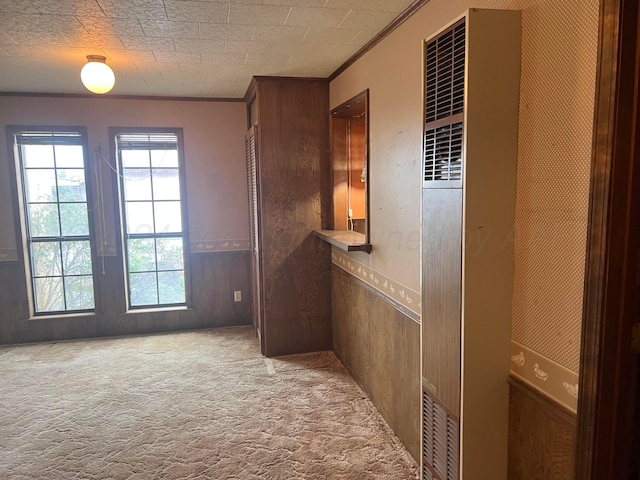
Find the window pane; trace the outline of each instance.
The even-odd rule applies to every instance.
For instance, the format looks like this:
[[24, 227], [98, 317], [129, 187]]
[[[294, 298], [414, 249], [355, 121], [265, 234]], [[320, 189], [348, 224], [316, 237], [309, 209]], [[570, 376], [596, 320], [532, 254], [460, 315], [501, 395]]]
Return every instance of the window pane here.
[[35, 309], [37, 312], [50, 311], [59, 311], [64, 310], [64, 301], [63, 282], [62, 277], [49, 277], [45, 278], [38, 278], [34, 279], [35, 289], [34, 295], [35, 299]]
[[23, 151], [24, 166], [27, 168], [53, 168], [54, 166], [53, 145], [22, 145]]
[[130, 273], [129, 278], [129, 282], [131, 301], [131, 306], [153, 305], [158, 305], [156, 274], [154, 273]]
[[91, 275], [92, 269], [91, 249], [89, 241], [70, 241], [66, 242], [62, 242], [62, 256], [65, 275]]
[[51, 237], [60, 235], [57, 204], [32, 204], [28, 206], [28, 210], [30, 233], [32, 237]]
[[151, 163], [152, 167], [162, 167], [167, 168], [171, 167], [176, 168], [178, 167], [178, 154], [177, 150], [151, 150]]
[[158, 272], [159, 292], [159, 303], [164, 304], [185, 303], [184, 271], [175, 271], [173, 272]]
[[60, 210], [62, 234], [64, 236], [80, 236], [89, 235], [89, 231], [87, 211], [87, 207], [85, 203], [73, 203], [71, 204], [60, 204]]
[[153, 192], [155, 200], [180, 200], [180, 189], [178, 169], [153, 169]]
[[151, 180], [150, 169], [124, 169], [124, 173], [125, 197], [127, 201], [136, 200], [152, 200], [151, 185]]
[[85, 179], [84, 170], [80, 169], [57, 169], [59, 200], [61, 202], [85, 202], [86, 198]]
[[27, 198], [27, 202], [57, 202], [56, 191], [56, 186], [55, 169], [31, 169], [29, 170], [25, 170], [25, 179]]
[[33, 271], [35, 277], [48, 276], [58, 276], [62, 274], [61, 263], [60, 244], [57, 242], [34, 242], [31, 246], [31, 258]]
[[152, 202], [127, 202], [126, 207], [127, 233], [131, 234], [136, 233], [154, 233], [153, 218], [153, 213]]
[[95, 305], [94, 302], [93, 278], [90, 276], [65, 277], [65, 290], [67, 310], [86, 310], [93, 309]]
[[150, 165], [149, 154], [149, 150], [121, 150], [122, 165], [124, 168], [149, 167]]
[[154, 239], [129, 239], [127, 243], [128, 245], [128, 250], [129, 272], [147, 272], [156, 270], [156, 264], [155, 243]]
[[83, 149], [82, 145], [55, 145], [56, 165], [59, 168], [79, 168], [83, 169], [84, 167]]
[[172, 238], [159, 238], [156, 240], [157, 244], [157, 258], [158, 270], [180, 270], [184, 268], [183, 249], [183, 242], [181, 238], [176, 239]]
[[156, 232], [169, 233], [182, 231], [180, 201], [171, 201], [169, 202], [155, 202], [154, 206], [155, 208], [155, 218]]

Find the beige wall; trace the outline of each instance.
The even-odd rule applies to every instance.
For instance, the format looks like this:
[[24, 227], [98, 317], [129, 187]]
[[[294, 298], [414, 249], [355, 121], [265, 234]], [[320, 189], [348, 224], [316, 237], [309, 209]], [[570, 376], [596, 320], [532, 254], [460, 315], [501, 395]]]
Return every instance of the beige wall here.
[[[102, 228], [101, 222], [95, 217], [99, 245], [104, 245], [104, 254], [110, 256], [116, 253], [113, 212], [112, 180], [113, 174], [109, 166], [98, 158], [96, 147], [100, 147], [105, 159], [110, 161], [108, 127], [181, 127], [183, 131], [191, 252], [223, 250], [240, 250], [249, 248], [249, 235], [245, 161], [244, 156], [244, 135], [246, 128], [246, 112], [244, 102], [230, 102], [138, 100], [98, 98], [20, 97], [0, 97], [0, 126], [8, 125], [87, 126], [91, 163], [100, 162], [103, 184], [104, 198], [97, 208], [104, 207], [106, 228]], [[7, 155], [6, 136], [0, 134], [0, 256], [0, 260], [16, 259], [16, 247], [9, 170], [10, 163]], [[98, 198], [98, 189], [94, 187], [94, 197]]]
[[420, 230], [422, 126], [422, 41], [461, 15], [468, 8], [523, 9], [522, 64], [515, 244], [515, 271], [513, 313], [513, 372], [571, 408], [575, 408], [575, 390], [578, 370], [592, 122], [597, 48], [598, 0], [431, 0], [423, 8], [332, 82], [330, 86], [331, 109], [368, 87], [370, 95], [370, 204], [372, 254], [354, 253], [351, 258], [369, 267], [369, 271], [394, 280], [416, 292], [420, 292]]

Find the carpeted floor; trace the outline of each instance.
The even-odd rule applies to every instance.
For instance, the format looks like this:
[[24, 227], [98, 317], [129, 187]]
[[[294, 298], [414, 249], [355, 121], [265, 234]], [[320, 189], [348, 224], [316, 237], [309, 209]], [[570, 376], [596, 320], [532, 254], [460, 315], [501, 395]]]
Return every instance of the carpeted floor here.
[[133, 337], [0, 347], [0, 479], [56, 480], [61, 479], [239, 479], [418, 479], [418, 467], [362, 392], [331, 352], [267, 359], [260, 355], [251, 327], [234, 328]]

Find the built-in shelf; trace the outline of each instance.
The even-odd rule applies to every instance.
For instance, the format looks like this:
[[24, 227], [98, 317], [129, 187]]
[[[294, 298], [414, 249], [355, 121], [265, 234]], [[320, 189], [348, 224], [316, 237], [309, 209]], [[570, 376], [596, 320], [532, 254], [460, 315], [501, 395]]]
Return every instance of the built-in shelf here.
[[366, 242], [366, 236], [361, 233], [349, 230], [314, 230], [314, 235], [331, 244], [345, 251], [362, 251], [370, 253], [372, 248], [371, 244]]

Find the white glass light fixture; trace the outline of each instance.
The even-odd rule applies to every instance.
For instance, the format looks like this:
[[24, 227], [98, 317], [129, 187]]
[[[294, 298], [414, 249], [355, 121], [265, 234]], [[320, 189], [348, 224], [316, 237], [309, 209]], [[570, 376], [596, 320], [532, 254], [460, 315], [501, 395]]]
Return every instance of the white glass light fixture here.
[[87, 58], [88, 63], [84, 65], [81, 71], [81, 78], [82, 82], [87, 89], [93, 93], [102, 94], [109, 92], [113, 87], [115, 83], [115, 76], [113, 71], [106, 63], [106, 57], [99, 55], [88, 55]]

